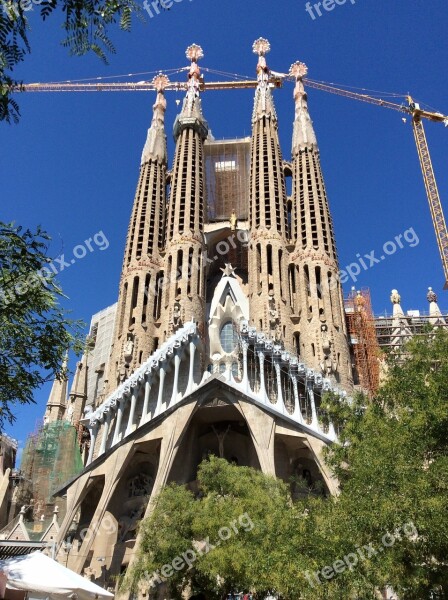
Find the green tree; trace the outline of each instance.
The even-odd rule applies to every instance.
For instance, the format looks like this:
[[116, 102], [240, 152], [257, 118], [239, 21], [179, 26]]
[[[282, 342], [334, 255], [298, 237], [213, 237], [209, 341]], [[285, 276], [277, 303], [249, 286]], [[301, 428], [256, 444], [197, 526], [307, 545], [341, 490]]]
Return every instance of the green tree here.
[[34, 9], [40, 6], [41, 16], [44, 21], [53, 13], [60, 12], [65, 14], [62, 25], [66, 36], [62, 41], [62, 45], [68, 48], [71, 54], [82, 55], [92, 51], [106, 63], [106, 52], [114, 53], [115, 49], [109, 37], [109, 29], [117, 22], [122, 30], [131, 31], [131, 19], [133, 12], [142, 19], [142, 10], [140, 4], [134, 0], [0, 0], [0, 121], [17, 122], [19, 117], [19, 105], [11, 94], [20, 89], [21, 83], [14, 78], [14, 69], [31, 50], [27, 35], [28, 27], [27, 12], [35, 5]]
[[[165, 579], [171, 596], [180, 599], [182, 590], [188, 587], [194, 593], [204, 592], [208, 598], [222, 598], [232, 591], [250, 591], [263, 599], [269, 590], [286, 598], [297, 598], [301, 590], [307, 586], [305, 571], [318, 562], [317, 557], [310, 555], [320, 543], [323, 548], [325, 537], [315, 516], [321, 517], [326, 501], [310, 496], [296, 504], [292, 503], [289, 486], [282, 481], [248, 467], [239, 467], [213, 456], [199, 465], [198, 474], [199, 494], [195, 495], [183, 486], [172, 484], [166, 487], [157, 499], [151, 516], [141, 523], [142, 540], [137, 561], [124, 580], [123, 587], [136, 589], [140, 583]], [[178, 556], [185, 565], [178, 570], [172, 568]], [[311, 587], [309, 598], [316, 598]], [[316, 538], [315, 544], [310, 540]]]
[[39, 227], [35, 233], [10, 224], [0, 223], [0, 430], [8, 420], [11, 424], [15, 419], [13, 409], [15, 404], [25, 404], [33, 402], [33, 392], [45, 382], [56, 377], [63, 377], [62, 366], [64, 354], [69, 348], [81, 351], [81, 323], [69, 319], [67, 313], [59, 304], [63, 294], [48, 266], [51, 260], [47, 255], [49, 239], [48, 235]]
[[392, 355], [388, 362], [388, 378], [372, 402], [359, 395], [351, 405], [342, 405], [334, 400], [329, 402], [329, 410], [340, 425], [340, 444], [330, 446], [327, 459], [340, 481], [341, 493], [336, 504], [338, 529], [353, 546], [373, 543], [377, 552], [369, 560], [361, 561], [354, 574], [365, 574], [364, 587], [391, 585], [401, 598], [413, 599], [448, 598], [448, 573], [446, 562], [448, 551], [448, 441], [448, 334], [440, 330], [434, 334], [416, 338], [409, 343], [401, 360]]

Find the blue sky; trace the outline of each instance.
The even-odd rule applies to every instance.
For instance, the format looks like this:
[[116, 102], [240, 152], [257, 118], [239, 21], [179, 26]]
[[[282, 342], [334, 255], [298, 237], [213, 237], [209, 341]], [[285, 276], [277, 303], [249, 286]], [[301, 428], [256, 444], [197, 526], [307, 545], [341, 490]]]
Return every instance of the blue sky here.
[[[26, 82], [62, 81], [169, 69], [186, 66], [185, 48], [194, 42], [204, 47], [203, 67], [252, 76], [257, 62], [250, 48], [257, 37], [267, 37], [272, 45], [267, 64], [275, 71], [285, 72], [296, 59], [308, 63], [310, 79], [412, 95], [443, 113], [448, 113], [447, 85], [445, 71], [448, 58], [446, 39], [448, 8], [446, 0], [349, 0], [313, 20], [306, 11], [304, 0], [242, 1], [183, 0], [145, 23], [134, 21], [132, 33], [113, 32], [117, 54], [110, 56], [110, 66], [105, 66], [95, 57], [70, 57], [62, 45], [61, 14], [54, 15], [44, 24], [36, 10], [29, 12], [31, 53], [15, 74]], [[137, 181], [140, 155], [152, 114], [153, 93], [27, 93], [19, 96], [22, 115], [19, 126], [1, 125], [2, 151], [0, 155], [1, 193], [1, 218], [34, 228], [39, 223], [53, 236], [52, 253], [73, 257], [73, 249], [102, 230], [109, 244], [103, 251], [92, 241], [93, 250], [62, 271], [58, 277], [69, 299], [65, 303], [75, 317], [89, 323], [92, 314], [116, 301], [126, 231]], [[390, 309], [390, 289], [399, 288], [404, 309], [427, 309], [426, 291], [429, 284], [438, 292], [441, 309], [448, 308], [447, 292], [442, 291], [443, 275], [409, 120], [403, 124], [402, 114], [309, 89], [309, 104], [319, 143], [325, 180], [334, 221], [341, 269], [372, 251], [381, 256], [383, 245], [411, 228], [420, 242], [412, 247], [406, 241], [395, 253], [359, 276], [355, 286], [370, 287], [376, 314]], [[216, 139], [249, 135], [253, 90], [203, 93], [203, 110]], [[448, 212], [448, 184], [445, 167], [448, 132], [441, 124], [426, 123], [426, 131], [441, 195]], [[293, 116], [292, 83], [274, 92], [284, 158], [289, 159]], [[37, 405], [20, 408], [16, 425], [5, 430], [22, 442], [42, 416], [50, 386], [36, 392]], [[181, 93], [168, 93], [167, 124], [170, 160], [173, 156], [172, 127]], [[344, 288], [347, 292], [353, 283], [350, 279]], [[136, 82], [153, 75], [135, 77]]]

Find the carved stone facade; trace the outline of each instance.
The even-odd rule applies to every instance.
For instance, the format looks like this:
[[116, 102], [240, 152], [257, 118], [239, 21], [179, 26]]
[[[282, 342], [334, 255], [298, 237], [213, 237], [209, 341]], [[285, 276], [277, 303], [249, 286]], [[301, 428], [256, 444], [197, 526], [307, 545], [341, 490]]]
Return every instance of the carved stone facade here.
[[[140, 177], [129, 226], [118, 301], [116, 325], [104, 399], [85, 413], [83, 422], [90, 432], [90, 446], [84, 471], [62, 491], [67, 494], [67, 512], [58, 537], [60, 557], [75, 571], [88, 573], [98, 581], [110, 581], [128, 566], [138, 546], [137, 522], [152, 509], [150, 501], [168, 481], [183, 482], [195, 491], [197, 466], [210, 452], [240, 465], [248, 465], [288, 481], [293, 477], [332, 495], [337, 486], [322, 462], [322, 448], [337, 437], [321, 406], [323, 392], [331, 389], [342, 398], [351, 393], [351, 369], [340, 285], [325, 287], [326, 278], [336, 278], [338, 267], [333, 233], [315, 141], [299, 74], [297, 80], [292, 164], [293, 196], [288, 198], [274, 104], [266, 59], [270, 43], [259, 38], [252, 49], [258, 55], [257, 80], [253, 113], [247, 210], [230, 211], [227, 218], [207, 218], [204, 143], [210, 135], [200, 101], [201, 76], [198, 63], [203, 51], [194, 44], [186, 50], [190, 63], [185, 101], [174, 125], [175, 147], [173, 168], [168, 173], [163, 118], [167, 80], [160, 74], [154, 83], [157, 90], [154, 116], [143, 153]], [[226, 203], [231, 196], [231, 186], [241, 166], [236, 158], [215, 160], [220, 186], [226, 185]], [[86, 528], [94, 528], [94, 535], [82, 536]]]

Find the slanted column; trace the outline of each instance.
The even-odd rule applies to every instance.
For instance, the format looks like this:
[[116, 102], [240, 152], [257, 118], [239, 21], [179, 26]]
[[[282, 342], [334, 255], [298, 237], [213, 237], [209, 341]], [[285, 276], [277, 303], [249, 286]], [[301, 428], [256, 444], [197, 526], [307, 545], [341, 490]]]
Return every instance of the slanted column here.
[[303, 423], [302, 406], [301, 408], [300, 400], [298, 392], [298, 383], [296, 374], [292, 374], [291, 377], [293, 385], [294, 402], [295, 406], [293, 415], [291, 415], [301, 423]]
[[281, 383], [281, 374], [280, 361], [276, 360], [274, 365], [276, 373], [277, 385], [277, 400], [276, 404], [279, 405], [283, 412], [284, 412], [285, 409], [284, 404]]
[[163, 398], [164, 384], [166, 372], [166, 367], [165, 363], [160, 367], [159, 374], [159, 390], [156, 409], [155, 412], [155, 416], [160, 415], [162, 406]]
[[146, 375], [145, 384], [144, 400], [143, 405], [142, 413], [140, 421], [139, 426], [141, 426], [146, 422], [148, 413], [149, 398], [152, 384], [152, 379], [150, 375]]
[[105, 417], [103, 429], [103, 434], [100, 447], [99, 454], [100, 455], [104, 453], [106, 449], [107, 440], [109, 432], [112, 414], [112, 412], [111, 408], [108, 408], [108, 409], [104, 411]]
[[178, 393], [178, 383], [180, 366], [181, 360], [181, 355], [182, 350], [180, 347], [176, 349], [174, 357], [174, 366], [175, 372], [174, 370], [173, 387], [172, 396], [170, 401], [170, 405], [172, 405], [176, 402]]
[[114, 445], [120, 441], [120, 430], [121, 430], [124, 408], [126, 401], [126, 397], [122, 397], [118, 402], [118, 406], [117, 415], [114, 434], [112, 445]]
[[259, 350], [258, 353], [259, 362], [260, 370], [260, 394], [264, 400], [262, 401], [266, 401], [267, 397], [266, 389], [265, 385], [264, 366], [264, 362], [265, 358], [263, 350]]
[[307, 392], [310, 399], [312, 415], [312, 421], [311, 426], [317, 429], [318, 429], [318, 421], [316, 408], [314, 394], [313, 385], [313, 381], [311, 380], [312, 381], [307, 381]]
[[97, 437], [99, 424], [97, 420], [90, 429], [90, 445], [88, 457], [86, 465], [87, 466], [92, 462], [95, 444]]
[[189, 376], [186, 394], [188, 394], [192, 392], [194, 383], [194, 363], [196, 347], [195, 341], [191, 340], [189, 346], [190, 359], [189, 370]]
[[135, 385], [132, 389], [131, 404], [129, 416], [127, 425], [125, 433], [125, 436], [129, 435], [133, 430], [134, 420], [135, 416], [135, 412], [137, 401], [139, 389], [138, 385]]
[[242, 342], [243, 360], [243, 383], [245, 391], [247, 394], [249, 392], [249, 388], [248, 367], [248, 359], [247, 355], [248, 351], [248, 342], [244, 341]]

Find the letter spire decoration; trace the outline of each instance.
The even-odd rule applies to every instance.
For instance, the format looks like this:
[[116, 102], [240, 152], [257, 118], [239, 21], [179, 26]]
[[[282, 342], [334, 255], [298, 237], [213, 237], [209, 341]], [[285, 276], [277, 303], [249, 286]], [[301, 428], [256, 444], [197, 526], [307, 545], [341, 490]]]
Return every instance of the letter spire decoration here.
[[293, 155], [306, 147], [317, 149], [317, 141], [313, 127], [312, 121], [308, 111], [307, 96], [304, 88], [303, 79], [307, 74], [308, 68], [304, 63], [297, 61], [291, 65], [289, 73], [296, 81], [294, 92], [295, 108], [295, 115], [292, 146], [292, 153]]
[[202, 113], [200, 94], [200, 86], [202, 79], [199, 67], [198, 62], [204, 55], [202, 48], [196, 44], [191, 44], [186, 51], [186, 56], [191, 62], [188, 76], [187, 93], [183, 103], [181, 112], [176, 119], [174, 126], [174, 136], [176, 140], [183, 129], [187, 127], [195, 129], [204, 140], [208, 134], [208, 125]]
[[253, 44], [252, 48], [254, 53], [259, 57], [257, 65], [257, 79], [258, 83], [255, 96], [254, 109], [252, 119], [252, 123], [265, 116], [277, 121], [277, 117], [272, 97], [271, 91], [269, 87], [269, 76], [270, 72], [266, 62], [265, 56], [270, 50], [270, 44], [268, 40], [264, 38], [258, 38]]
[[164, 96], [164, 91], [170, 81], [166, 75], [159, 73], [153, 80], [154, 87], [157, 92], [156, 100], [153, 106], [153, 117], [145, 145], [143, 149], [141, 163], [142, 165], [150, 159], [158, 160], [166, 163], [167, 157], [166, 136], [164, 126], [164, 120], [166, 108], [166, 100]]

